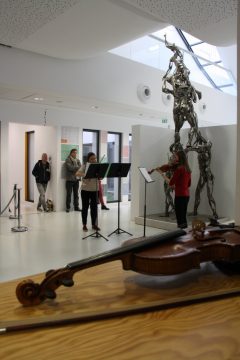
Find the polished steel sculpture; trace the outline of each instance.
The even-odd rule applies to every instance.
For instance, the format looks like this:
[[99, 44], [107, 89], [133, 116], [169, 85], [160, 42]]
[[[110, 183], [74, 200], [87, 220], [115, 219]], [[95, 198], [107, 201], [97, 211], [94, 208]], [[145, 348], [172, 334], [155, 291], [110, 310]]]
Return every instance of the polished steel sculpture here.
[[[194, 109], [194, 103], [201, 99], [202, 95], [200, 91], [196, 90], [190, 81], [189, 77], [190, 73], [189, 69], [185, 66], [182, 53], [176, 45], [168, 43], [165, 35], [165, 45], [175, 54], [170, 58], [168, 69], [162, 79], [163, 81], [162, 89], [163, 93], [170, 94], [174, 97], [173, 114], [175, 129], [174, 141], [170, 146], [170, 151], [173, 152], [183, 150], [187, 152], [194, 151], [198, 154], [198, 162], [200, 174], [197, 187], [195, 193], [194, 211], [193, 214], [197, 216], [197, 211], [200, 204], [200, 194], [206, 184], [208, 200], [214, 218], [218, 218], [215, 201], [213, 197], [214, 177], [211, 171], [210, 165], [211, 161], [211, 153], [212, 143], [203, 137], [198, 127], [198, 122], [197, 115]], [[181, 142], [180, 131], [186, 121], [189, 123], [190, 127], [188, 134], [188, 141], [185, 147]], [[167, 206], [170, 207], [172, 202], [169, 198], [171, 194], [166, 184], [164, 184], [164, 188]], [[165, 210], [166, 217], [170, 215], [167, 207]]]
[[[183, 56], [181, 52], [175, 44], [169, 44], [165, 38], [165, 43], [166, 47], [173, 51], [174, 55], [170, 59], [169, 63], [169, 67], [166, 73], [163, 77], [163, 82], [162, 91], [168, 94], [172, 94], [174, 98], [173, 115], [175, 126], [175, 147], [176, 143], [180, 143], [180, 131], [183, 125], [187, 120], [190, 126], [190, 130], [188, 136], [188, 142], [187, 146], [191, 146], [194, 137], [201, 137], [198, 127], [197, 115], [194, 109], [193, 103], [197, 103], [197, 97], [200, 101], [202, 95], [200, 91], [196, 90], [191, 83], [189, 77], [190, 72], [183, 62]], [[171, 71], [174, 64], [175, 68], [174, 72], [171, 75]]]
[[200, 195], [205, 185], [206, 185], [209, 205], [212, 211], [213, 217], [217, 219], [218, 217], [216, 210], [216, 203], [213, 197], [214, 177], [210, 167], [211, 161], [211, 151], [212, 143], [209, 141], [204, 141], [200, 140], [194, 147], [190, 147], [192, 151], [196, 151], [198, 155], [198, 161], [200, 173], [198, 182], [197, 187], [195, 193], [195, 198], [193, 215], [197, 215], [197, 211], [200, 204]]

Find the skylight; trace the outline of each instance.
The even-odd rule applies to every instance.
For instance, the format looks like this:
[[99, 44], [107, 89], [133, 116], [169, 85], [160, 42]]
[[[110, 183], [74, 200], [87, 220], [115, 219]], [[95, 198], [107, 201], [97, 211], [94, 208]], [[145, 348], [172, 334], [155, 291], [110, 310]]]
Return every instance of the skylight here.
[[169, 26], [163, 29], [114, 49], [109, 52], [132, 60], [165, 71], [168, 67], [169, 58], [171, 57], [171, 51], [165, 47], [164, 40], [164, 35], [166, 34], [168, 43], [175, 43], [182, 51], [184, 55], [184, 62], [190, 71], [191, 73], [191, 80], [233, 95], [236, 95], [236, 85], [231, 72], [229, 69], [224, 68], [217, 48], [216, 47], [206, 43], [195, 37], [172, 26]]

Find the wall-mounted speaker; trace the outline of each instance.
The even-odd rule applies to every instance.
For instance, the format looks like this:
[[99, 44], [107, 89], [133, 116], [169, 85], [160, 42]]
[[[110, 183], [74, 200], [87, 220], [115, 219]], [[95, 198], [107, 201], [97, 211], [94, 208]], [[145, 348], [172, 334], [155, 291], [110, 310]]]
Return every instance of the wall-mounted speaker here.
[[139, 86], [138, 84], [137, 91], [137, 95], [140, 101], [144, 103], [145, 103], [150, 99], [151, 95], [151, 91], [150, 87], [146, 85], [140, 84]]
[[199, 109], [201, 112], [205, 112], [207, 108], [207, 107], [206, 103], [200, 102], [199, 105]]

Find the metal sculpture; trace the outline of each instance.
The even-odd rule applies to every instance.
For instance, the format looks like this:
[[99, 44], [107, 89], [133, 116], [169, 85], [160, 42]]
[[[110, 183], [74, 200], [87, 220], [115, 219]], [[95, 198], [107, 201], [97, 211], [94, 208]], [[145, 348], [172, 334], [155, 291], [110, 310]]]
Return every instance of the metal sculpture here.
[[210, 167], [211, 161], [211, 153], [212, 143], [209, 141], [204, 141], [200, 140], [197, 145], [191, 148], [192, 151], [196, 151], [198, 155], [198, 162], [200, 174], [197, 186], [195, 193], [195, 198], [193, 215], [197, 215], [197, 211], [200, 204], [200, 195], [205, 185], [206, 185], [209, 205], [212, 211], [214, 219], [218, 217], [216, 210], [216, 203], [213, 197], [214, 177]]
[[[197, 211], [200, 204], [200, 194], [206, 184], [208, 200], [214, 218], [218, 218], [215, 201], [213, 197], [214, 177], [211, 171], [210, 165], [211, 161], [211, 153], [212, 143], [203, 137], [198, 127], [198, 120], [196, 112], [194, 110], [194, 103], [201, 99], [202, 95], [200, 91], [196, 90], [191, 83], [189, 78], [190, 72], [184, 63], [182, 53], [176, 45], [168, 43], [165, 35], [165, 45], [175, 54], [170, 58], [168, 69], [162, 79], [163, 80], [162, 91], [167, 94], [171, 94], [174, 98], [173, 113], [175, 128], [174, 142], [170, 146], [171, 153], [182, 150], [187, 152], [194, 151], [197, 153], [199, 169], [200, 173], [195, 195], [194, 210], [193, 214], [197, 216]], [[188, 134], [188, 141], [185, 147], [181, 144], [180, 131], [186, 121], [189, 123], [190, 127]], [[164, 188], [166, 199], [166, 204], [172, 204], [171, 195], [168, 185], [164, 184]], [[165, 211], [168, 217], [169, 216], [167, 207]]]
[[[189, 77], [190, 72], [183, 62], [183, 56], [181, 52], [175, 44], [169, 44], [165, 38], [165, 44], [167, 48], [168, 48], [175, 53], [170, 59], [169, 63], [169, 67], [167, 71], [163, 77], [163, 82], [162, 91], [168, 94], [172, 94], [174, 98], [173, 112], [173, 116], [175, 127], [175, 135], [174, 144], [180, 146], [180, 131], [183, 125], [187, 121], [190, 126], [190, 130], [188, 136], [188, 142], [187, 147], [191, 146], [194, 137], [201, 136], [199, 132], [198, 127], [197, 115], [194, 109], [193, 103], [197, 103], [197, 97], [200, 101], [202, 95], [200, 91], [196, 90], [191, 83]], [[175, 71], [171, 74], [173, 64], [175, 65]]]

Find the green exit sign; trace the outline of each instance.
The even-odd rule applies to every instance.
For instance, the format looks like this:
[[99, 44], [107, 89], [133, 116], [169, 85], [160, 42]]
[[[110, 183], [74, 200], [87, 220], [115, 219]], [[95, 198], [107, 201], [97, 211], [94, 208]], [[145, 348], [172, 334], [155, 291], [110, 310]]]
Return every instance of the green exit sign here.
[[162, 119], [162, 123], [168, 123], [168, 119]]

